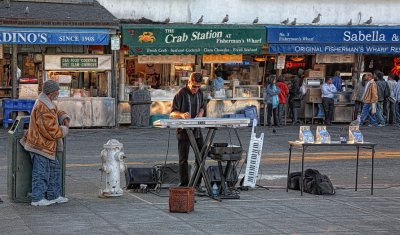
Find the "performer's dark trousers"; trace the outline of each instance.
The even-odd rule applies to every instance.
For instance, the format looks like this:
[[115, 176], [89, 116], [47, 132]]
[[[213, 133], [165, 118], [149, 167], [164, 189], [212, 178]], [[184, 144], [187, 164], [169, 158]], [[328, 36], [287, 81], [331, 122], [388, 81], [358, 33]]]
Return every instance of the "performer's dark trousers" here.
[[334, 108], [334, 99], [332, 98], [323, 97], [322, 100], [323, 108], [324, 106], [325, 120], [326, 124], [330, 125], [332, 121]]
[[[180, 186], [187, 186], [189, 183], [189, 176], [190, 178], [189, 172], [188, 159], [190, 146], [191, 146], [186, 130], [182, 129], [180, 129], [177, 133], [178, 144], [179, 160], [179, 170], [180, 182]], [[194, 130], [195, 139], [197, 143], [200, 152], [204, 142], [203, 137], [201, 133], [200, 129], [196, 130]], [[201, 183], [202, 177], [200, 177], [197, 185], [198, 187]], [[195, 160], [196, 164], [198, 163]]]

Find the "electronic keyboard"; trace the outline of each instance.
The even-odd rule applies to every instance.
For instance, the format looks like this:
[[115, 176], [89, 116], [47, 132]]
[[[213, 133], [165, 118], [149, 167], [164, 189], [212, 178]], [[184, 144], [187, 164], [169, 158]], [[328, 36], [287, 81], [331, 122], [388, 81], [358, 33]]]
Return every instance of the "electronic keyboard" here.
[[191, 119], [161, 119], [154, 122], [153, 124], [155, 127], [168, 128], [202, 128], [223, 127], [228, 127], [232, 128], [248, 126], [250, 122], [250, 118], [193, 118]]

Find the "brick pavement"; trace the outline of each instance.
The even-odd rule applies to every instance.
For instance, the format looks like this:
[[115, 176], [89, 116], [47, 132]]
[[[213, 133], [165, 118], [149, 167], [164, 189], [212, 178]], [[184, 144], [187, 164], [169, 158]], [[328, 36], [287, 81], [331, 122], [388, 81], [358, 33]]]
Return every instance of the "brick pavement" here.
[[[6, 194], [6, 182], [7, 168], [6, 157], [7, 133], [4, 129], [0, 131], [0, 197], [4, 202], [0, 204], [0, 234], [175, 234], [319, 234], [323, 233], [340, 234], [370, 234], [383, 233], [398, 234], [400, 230], [400, 211], [399, 176], [400, 154], [398, 146], [399, 131], [390, 127], [379, 128], [366, 128], [363, 132], [367, 141], [374, 141], [378, 143], [375, 173], [375, 188], [374, 195], [370, 196], [370, 160], [367, 155], [361, 155], [360, 164], [359, 191], [354, 191], [354, 172], [355, 162], [352, 150], [329, 149], [310, 155], [306, 162], [308, 167], [315, 168], [330, 176], [337, 190], [337, 194], [333, 196], [320, 196], [305, 194], [302, 198], [297, 190], [286, 192], [285, 187], [287, 167], [287, 141], [297, 138], [297, 127], [289, 127], [278, 128], [276, 134], [272, 134], [272, 129], [263, 127], [258, 129], [266, 134], [262, 161], [260, 169], [262, 174], [259, 184], [269, 187], [269, 190], [259, 188], [247, 191], [240, 191], [241, 199], [218, 202], [205, 197], [196, 197], [195, 211], [188, 214], [168, 213], [168, 197], [162, 197], [149, 193], [145, 194], [126, 191], [121, 198], [102, 199], [97, 197], [100, 175], [98, 171], [102, 146], [109, 138], [115, 138], [124, 144], [124, 151], [128, 157], [129, 166], [150, 166], [164, 162], [169, 138], [170, 144], [168, 162], [177, 162], [176, 139], [173, 131], [154, 129], [134, 130], [126, 128], [114, 129], [74, 129], [68, 138], [67, 149], [67, 166], [66, 189], [70, 202], [66, 204], [39, 208], [22, 203], [11, 203]], [[248, 144], [250, 129], [246, 128], [239, 132], [246, 150]], [[344, 129], [340, 126], [333, 126], [328, 129], [335, 139]], [[230, 133], [223, 132], [215, 137], [217, 141], [223, 141]], [[300, 165], [299, 157], [292, 162], [295, 171]], [[206, 164], [214, 164], [210, 160]]]

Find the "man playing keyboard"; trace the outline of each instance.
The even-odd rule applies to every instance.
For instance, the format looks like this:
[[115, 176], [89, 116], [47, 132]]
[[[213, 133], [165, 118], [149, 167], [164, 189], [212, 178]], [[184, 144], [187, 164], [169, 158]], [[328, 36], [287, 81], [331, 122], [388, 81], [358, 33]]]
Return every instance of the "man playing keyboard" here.
[[[201, 85], [203, 78], [201, 73], [195, 72], [191, 74], [187, 84], [185, 87], [180, 89], [173, 99], [172, 110], [169, 118], [178, 119], [186, 119], [190, 118], [203, 117], [205, 109], [206, 103], [203, 94], [200, 90]], [[185, 129], [177, 129], [177, 134], [179, 157], [179, 166], [180, 186], [184, 187], [188, 186], [189, 182], [189, 173], [188, 160], [190, 144], [189, 138], [187, 133]], [[203, 145], [203, 137], [200, 128], [194, 128], [193, 132], [200, 152]], [[196, 186], [197, 189], [200, 189], [201, 177]]]

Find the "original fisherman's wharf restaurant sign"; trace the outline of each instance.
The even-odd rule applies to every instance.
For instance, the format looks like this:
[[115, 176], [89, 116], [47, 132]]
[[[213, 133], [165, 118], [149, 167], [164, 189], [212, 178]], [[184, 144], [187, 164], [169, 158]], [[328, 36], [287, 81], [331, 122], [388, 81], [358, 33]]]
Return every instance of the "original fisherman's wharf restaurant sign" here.
[[270, 53], [321, 53], [344, 54], [352, 53], [357, 54], [396, 54], [400, 53], [400, 27], [382, 26], [267, 26], [267, 41]]
[[34, 44], [57, 45], [109, 45], [109, 30], [105, 29], [83, 29], [57, 28], [28, 28], [6, 27], [0, 27], [0, 44]]
[[192, 25], [122, 25], [123, 44], [130, 47], [130, 54], [213, 54], [259, 54], [265, 41], [265, 28], [261, 26], [244, 26], [236, 25], [232, 26], [218, 25], [208, 25], [204, 26]]

